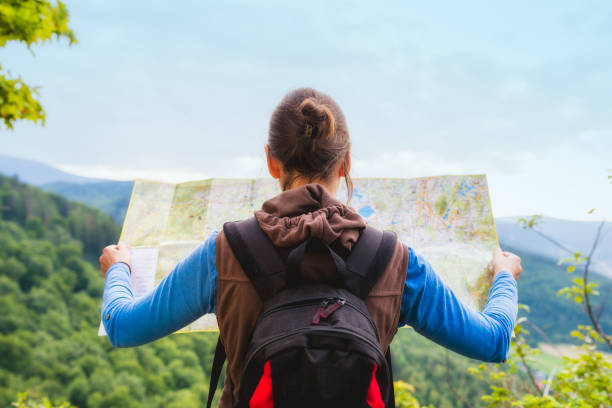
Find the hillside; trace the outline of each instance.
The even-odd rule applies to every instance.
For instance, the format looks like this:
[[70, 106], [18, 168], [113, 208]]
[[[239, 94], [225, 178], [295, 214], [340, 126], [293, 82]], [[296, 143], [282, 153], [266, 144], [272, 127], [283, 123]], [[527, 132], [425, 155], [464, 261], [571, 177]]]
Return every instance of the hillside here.
[[86, 254], [95, 254], [101, 248], [115, 240], [120, 227], [107, 215], [98, 210], [88, 207], [81, 203], [70, 201], [61, 196], [44, 192], [38, 188], [25, 185], [16, 179], [0, 175], [0, 219], [13, 222], [27, 229], [33, 238], [45, 239], [55, 244], [77, 242]]
[[146, 346], [133, 349], [114, 349], [105, 338], [97, 337], [103, 280], [97, 267], [84, 260], [84, 255], [97, 256], [103, 246], [116, 241], [120, 227], [102, 212], [21, 183], [14, 179], [0, 176], [0, 345], [0, 407], [10, 406], [18, 392], [27, 391], [32, 396], [47, 395], [55, 399], [69, 400], [78, 407], [96, 408], [129, 407], [200, 407], [207, 394], [207, 372], [216, 340], [214, 335], [173, 336]]
[[[507, 248], [521, 255], [523, 271], [518, 282], [519, 292], [519, 302], [530, 306], [530, 312], [526, 315], [530, 321], [546, 334], [544, 336], [538, 333], [536, 329], [528, 328], [531, 332], [529, 339], [533, 346], [539, 342], [567, 343], [573, 340], [567, 335], [579, 324], [591, 324], [581, 305], [577, 305], [573, 300], [557, 296], [558, 289], [572, 285], [572, 279], [582, 272], [578, 269], [573, 274], [569, 274], [564, 266], [560, 266], [546, 257], [514, 249]], [[609, 300], [612, 296], [612, 280], [596, 274], [590, 274], [589, 282], [598, 282], [600, 295], [593, 298], [593, 307], [596, 312], [602, 311], [600, 316], [602, 326], [606, 332], [612, 331], [612, 314], [610, 310]], [[601, 309], [602, 303], [606, 303], [607, 298], [608, 308]]]
[[103, 180], [79, 176], [62, 171], [50, 165], [37, 161], [13, 157], [0, 154], [0, 173], [10, 177], [16, 177], [22, 182], [37, 186], [47, 191], [56, 193], [70, 200], [77, 201], [98, 209], [111, 216], [117, 223], [122, 224], [130, 198], [133, 181], [121, 181]]
[[133, 185], [132, 181], [100, 181], [102, 182], [80, 183], [57, 182], [41, 185], [43, 189], [63, 196], [70, 200], [77, 201], [98, 209], [111, 216], [118, 223], [122, 225], [129, 202]]

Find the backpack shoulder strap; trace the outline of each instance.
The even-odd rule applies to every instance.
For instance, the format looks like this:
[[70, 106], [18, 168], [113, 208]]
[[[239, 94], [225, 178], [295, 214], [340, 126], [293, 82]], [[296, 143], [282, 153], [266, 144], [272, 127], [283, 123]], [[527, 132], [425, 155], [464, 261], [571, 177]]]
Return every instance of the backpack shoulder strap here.
[[255, 217], [244, 220], [224, 223], [223, 230], [226, 238], [234, 254], [241, 265], [245, 273], [257, 291], [260, 297], [265, 302], [286, 286], [286, 266], [276, 249], [268, 237], [260, 227]]
[[347, 287], [350, 291], [363, 299], [367, 297], [373, 287], [384, 272], [392, 256], [395, 249], [397, 238], [394, 232], [388, 231], [381, 231], [369, 226], [366, 226], [355, 245], [352, 249], [346, 261], [347, 272], [344, 278]]
[[211, 408], [213, 400], [217, 387], [222, 370], [224, 364], [226, 359], [226, 354], [225, 349], [223, 345], [219, 335], [216, 348], [212, 366], [210, 379], [209, 386], [209, 392], [207, 400], [207, 408]]

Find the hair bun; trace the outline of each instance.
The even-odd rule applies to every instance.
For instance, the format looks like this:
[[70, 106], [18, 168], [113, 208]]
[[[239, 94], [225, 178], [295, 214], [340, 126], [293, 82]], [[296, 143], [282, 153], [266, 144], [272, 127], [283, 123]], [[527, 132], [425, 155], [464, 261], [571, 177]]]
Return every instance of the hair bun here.
[[307, 136], [314, 138], [322, 137], [325, 138], [329, 138], [335, 133], [335, 119], [333, 114], [329, 107], [323, 104], [319, 104], [315, 99], [310, 97], [303, 100], [299, 107], [299, 108], [305, 119], [305, 127], [307, 130], [309, 125], [316, 129], [311, 129], [312, 134]]

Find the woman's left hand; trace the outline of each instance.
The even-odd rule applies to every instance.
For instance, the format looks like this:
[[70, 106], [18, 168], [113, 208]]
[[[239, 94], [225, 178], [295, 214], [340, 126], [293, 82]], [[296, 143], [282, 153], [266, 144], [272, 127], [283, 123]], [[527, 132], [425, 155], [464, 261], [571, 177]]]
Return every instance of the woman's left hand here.
[[104, 248], [102, 253], [99, 259], [100, 267], [103, 277], [105, 277], [107, 271], [114, 263], [118, 262], [122, 262], [126, 264], [131, 270], [131, 259], [129, 247], [127, 244], [120, 242], [115, 245], [110, 245]]

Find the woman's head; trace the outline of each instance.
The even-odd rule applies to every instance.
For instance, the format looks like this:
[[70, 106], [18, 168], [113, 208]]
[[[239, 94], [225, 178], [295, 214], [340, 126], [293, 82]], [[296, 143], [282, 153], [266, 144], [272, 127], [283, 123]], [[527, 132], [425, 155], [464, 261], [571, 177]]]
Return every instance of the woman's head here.
[[337, 187], [340, 177], [345, 176], [349, 198], [352, 192], [352, 183], [349, 175], [350, 165], [350, 143], [348, 130], [343, 112], [332, 98], [311, 88], [301, 88], [289, 92], [278, 105], [271, 116], [267, 151], [269, 168], [273, 177], [279, 178], [283, 191], [298, 183], [317, 182]]

